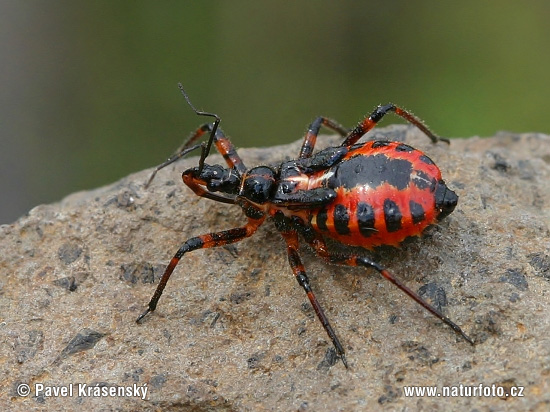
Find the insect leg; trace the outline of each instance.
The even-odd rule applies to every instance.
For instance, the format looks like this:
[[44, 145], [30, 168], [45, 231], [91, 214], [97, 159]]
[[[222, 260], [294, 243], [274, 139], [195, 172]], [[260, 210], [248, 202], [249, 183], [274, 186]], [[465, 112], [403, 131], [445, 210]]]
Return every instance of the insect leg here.
[[171, 156], [164, 162], [157, 166], [153, 172], [145, 185], [146, 189], [150, 184], [156, 175], [158, 171], [171, 164], [178, 160], [190, 152], [197, 149], [197, 148], [201, 147], [201, 144], [196, 144], [192, 146], [195, 141], [207, 132], [211, 130], [211, 124], [205, 124], [200, 127], [189, 137], [187, 141], [178, 148], [175, 153]]
[[188, 239], [179, 249], [166, 268], [164, 273], [148, 305], [148, 308], [137, 318], [136, 322], [140, 322], [148, 313], [154, 311], [166, 285], [173, 271], [179, 262], [183, 255], [194, 250], [215, 247], [237, 242], [252, 235], [263, 222], [265, 219], [265, 215], [257, 219], [249, 218], [245, 226], [199, 236]]
[[[180, 90], [189, 105], [196, 114], [202, 116], [214, 117], [216, 119], [214, 123], [208, 123], [201, 126], [184, 142], [168, 160], [156, 167], [145, 186], [147, 188], [155, 176], [158, 171], [176, 161], [188, 153], [202, 146], [202, 151], [199, 163], [201, 171], [204, 164], [205, 159], [209, 153], [212, 143], [214, 143], [218, 151], [223, 157], [230, 168], [234, 168], [240, 176], [246, 171], [246, 167], [237, 153], [233, 145], [218, 126], [221, 120], [216, 114], [197, 110], [193, 105], [190, 100], [182, 85], [178, 84]], [[199, 144], [191, 146], [206, 133], [210, 133], [210, 136], [206, 144]]]
[[375, 127], [378, 122], [389, 112], [393, 112], [418, 128], [431, 139], [434, 144], [440, 140], [449, 143], [448, 139], [439, 137], [429, 130], [420, 119], [409, 112], [392, 104], [388, 104], [383, 106], [379, 106], [373, 111], [371, 115], [367, 117], [362, 121], [347, 135], [343, 145], [348, 147], [354, 144], [366, 133]]
[[335, 254], [328, 252], [325, 242], [320, 236], [309, 227], [305, 225], [298, 229], [308, 244], [315, 250], [317, 254], [328, 262], [333, 263], [351, 266], [361, 266], [375, 268], [383, 277], [391, 282], [433, 315], [440, 319], [472, 345], [474, 344], [473, 340], [457, 325], [447, 317], [420, 297], [420, 296], [404, 284], [383, 266], [374, 261], [369, 258], [352, 254], [348, 255], [340, 254]]
[[328, 118], [324, 117], [318, 117], [311, 123], [306, 134], [300, 151], [299, 158], [308, 158], [312, 155], [316, 142], [317, 137], [322, 125], [337, 132], [342, 136], [346, 136], [350, 131], [349, 129], [345, 128], [336, 122]]
[[202, 116], [212, 117], [216, 119], [212, 125], [210, 131], [210, 136], [206, 144], [202, 146], [203, 148], [199, 162], [199, 175], [202, 170], [204, 165], [204, 162], [210, 151], [212, 143], [215, 143], [218, 150], [222, 156], [223, 156], [230, 168], [234, 168], [240, 175], [246, 171], [246, 168], [229, 140], [218, 127], [222, 119], [217, 115], [213, 113], [197, 110], [190, 100], [181, 83], [179, 83], [178, 86], [182, 94], [191, 108], [197, 115]]
[[339, 356], [346, 368], [348, 368], [344, 349], [317, 299], [311, 287], [302, 262], [299, 255], [298, 250], [299, 249], [297, 232], [292, 231], [281, 232], [287, 244], [287, 250], [289, 262], [293, 272], [299, 284], [304, 290], [318, 318], [321, 322], [325, 330], [332, 342], [336, 350], [338, 356]]
[[[147, 188], [156, 175], [158, 171], [178, 160], [190, 152], [202, 146], [204, 147], [203, 144], [193, 144], [205, 134], [212, 131], [212, 124], [204, 124], [198, 128], [195, 132], [193, 132], [186, 142], [180, 146], [172, 156], [163, 163], [156, 167], [145, 186]], [[218, 128], [215, 133], [213, 140], [219, 153], [222, 155], [229, 167], [235, 169], [240, 176], [247, 170], [231, 141], [227, 138], [222, 130]]]
[[370, 259], [365, 257], [351, 256], [343, 262], [348, 265], [357, 266], [372, 267], [380, 273], [384, 278], [388, 280], [400, 289], [419, 304], [433, 315], [441, 320], [449, 326], [455, 332], [471, 344], [473, 345], [474, 341], [456, 324], [438, 310], [425, 301], [416, 293], [409, 288], [384, 267]]

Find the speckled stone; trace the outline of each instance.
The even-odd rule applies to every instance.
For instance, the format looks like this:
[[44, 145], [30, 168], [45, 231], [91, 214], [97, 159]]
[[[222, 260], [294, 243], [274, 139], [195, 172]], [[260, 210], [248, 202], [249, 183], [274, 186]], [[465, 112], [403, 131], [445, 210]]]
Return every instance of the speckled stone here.
[[[71, 195], [56, 204], [38, 206], [13, 224], [0, 226], [0, 409], [13, 411], [42, 410], [166, 410], [221, 411], [298, 410], [302, 411], [401, 410], [550, 410], [550, 137], [545, 135], [500, 133], [490, 138], [453, 139], [450, 146], [442, 143], [435, 145], [413, 128], [394, 126], [373, 131], [372, 136], [403, 141], [426, 152], [440, 167], [447, 183], [460, 197], [457, 210], [415, 242], [378, 254], [374, 257], [460, 325], [477, 343], [472, 347], [372, 270], [326, 265], [304, 246], [302, 253], [313, 287], [346, 349], [350, 370], [336, 360], [331, 344], [288, 267], [284, 244], [271, 223], [264, 224], [253, 237], [231, 246], [193, 252], [183, 258], [170, 281], [156, 311], [139, 324], [134, 321], [145, 308], [166, 265], [181, 243], [193, 235], [239, 226], [245, 221], [239, 208], [196, 197], [181, 181], [181, 171], [198, 161], [191, 157], [161, 171], [148, 189], [143, 188], [151, 170], [136, 173], [106, 187]], [[523, 397], [406, 397], [404, 386], [442, 386], [478, 385], [505, 387], [524, 386]], [[275, 162], [297, 155], [300, 141], [289, 145], [239, 151], [248, 166]], [[133, 395], [96, 397], [76, 392], [78, 383], [108, 391], [147, 385], [146, 399]], [[73, 386], [73, 395], [63, 397], [37, 393], [35, 384]], [[30, 384], [32, 394], [23, 398], [16, 393], [19, 384]], [[319, 137], [319, 145], [338, 144], [338, 137]], [[209, 163], [221, 162], [220, 156], [211, 156]]]

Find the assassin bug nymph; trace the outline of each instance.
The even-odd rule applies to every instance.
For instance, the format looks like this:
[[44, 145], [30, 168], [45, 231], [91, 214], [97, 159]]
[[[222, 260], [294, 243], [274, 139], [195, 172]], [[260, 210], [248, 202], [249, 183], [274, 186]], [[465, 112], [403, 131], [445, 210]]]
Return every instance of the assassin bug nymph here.
[[[262, 166], [247, 169], [232, 144], [219, 127], [221, 119], [213, 113], [198, 111], [190, 101], [181, 84], [178, 85], [187, 102], [197, 115], [212, 117], [216, 121], [203, 125], [195, 131], [177, 153], [156, 168], [146, 185], [146, 188], [159, 170], [199, 147], [202, 149], [198, 166], [182, 172], [183, 181], [196, 195], [220, 202], [240, 206], [248, 220], [245, 226], [189, 238], [179, 249], [168, 265], [145, 312], [137, 318], [138, 323], [150, 312], [154, 311], [173, 270], [184, 255], [191, 251], [234, 243], [251, 236], [267, 218], [271, 218], [286, 243], [289, 262], [294, 276], [303, 289], [344, 365], [348, 368], [344, 349], [315, 295], [312, 289], [299, 254], [299, 236], [312, 247], [319, 257], [330, 263], [373, 268], [436, 317], [440, 319], [470, 343], [475, 343], [461, 328], [405, 285], [383, 266], [369, 258], [355, 253], [333, 253], [328, 250], [324, 238], [328, 237], [345, 245], [359, 246], [369, 249], [384, 245], [397, 246], [408, 237], [420, 235], [428, 225], [433, 224], [453, 211], [458, 201], [457, 195], [445, 185], [439, 169], [430, 158], [420, 151], [400, 142], [376, 141], [356, 142], [370, 130], [389, 112], [393, 112], [418, 128], [435, 143], [441, 141], [450, 142], [435, 135], [414, 115], [392, 104], [379, 106], [353, 129], [349, 130], [326, 117], [319, 117], [309, 126], [297, 159], [281, 163], [278, 167]], [[343, 144], [313, 153], [317, 137], [322, 125], [342, 135]], [[213, 143], [229, 167], [204, 163]], [[210, 134], [207, 143], [193, 144], [205, 134]]]

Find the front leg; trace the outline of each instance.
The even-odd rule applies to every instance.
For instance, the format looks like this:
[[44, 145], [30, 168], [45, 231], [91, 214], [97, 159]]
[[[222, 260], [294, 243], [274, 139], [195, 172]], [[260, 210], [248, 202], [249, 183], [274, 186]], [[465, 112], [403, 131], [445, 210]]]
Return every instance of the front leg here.
[[215, 247], [237, 242], [252, 235], [263, 222], [265, 219], [265, 215], [257, 219], [249, 218], [248, 223], [243, 227], [235, 228], [224, 231], [194, 237], [186, 241], [179, 249], [166, 268], [164, 273], [148, 305], [148, 308], [137, 318], [136, 322], [140, 322], [148, 313], [154, 311], [166, 285], [173, 271], [183, 256], [187, 253], [195, 250]]
[[[148, 187], [156, 175], [158, 171], [175, 162], [189, 153], [203, 146], [203, 144], [194, 144], [197, 141], [207, 133], [211, 133], [213, 129], [212, 124], [204, 124], [192, 133], [185, 143], [180, 146], [175, 153], [164, 162], [156, 167], [145, 185], [145, 189]], [[214, 133], [213, 140], [219, 153], [223, 156], [228, 166], [236, 171], [240, 176], [246, 172], [246, 167], [236, 151], [234, 146], [221, 129], [217, 128]]]

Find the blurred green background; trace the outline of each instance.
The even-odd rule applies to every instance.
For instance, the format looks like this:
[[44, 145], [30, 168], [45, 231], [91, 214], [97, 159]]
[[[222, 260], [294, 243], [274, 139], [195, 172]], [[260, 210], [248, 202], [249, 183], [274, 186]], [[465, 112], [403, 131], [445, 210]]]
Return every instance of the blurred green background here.
[[[183, 82], [195, 106], [221, 115], [223, 128], [237, 146], [265, 146], [299, 140], [315, 115], [327, 115], [351, 127], [378, 104], [392, 102], [414, 111], [439, 135], [454, 137], [493, 135], [498, 130], [550, 132], [547, 104], [550, 88], [550, 1], [495, 1], [324, 1], [202, 1], [138, 1], [0, 1], [0, 223], [9, 223], [39, 203], [53, 202], [74, 191], [96, 187], [162, 162], [203, 119], [197, 118], [185, 103], [175, 84]], [[390, 115], [382, 123], [400, 122]]]

